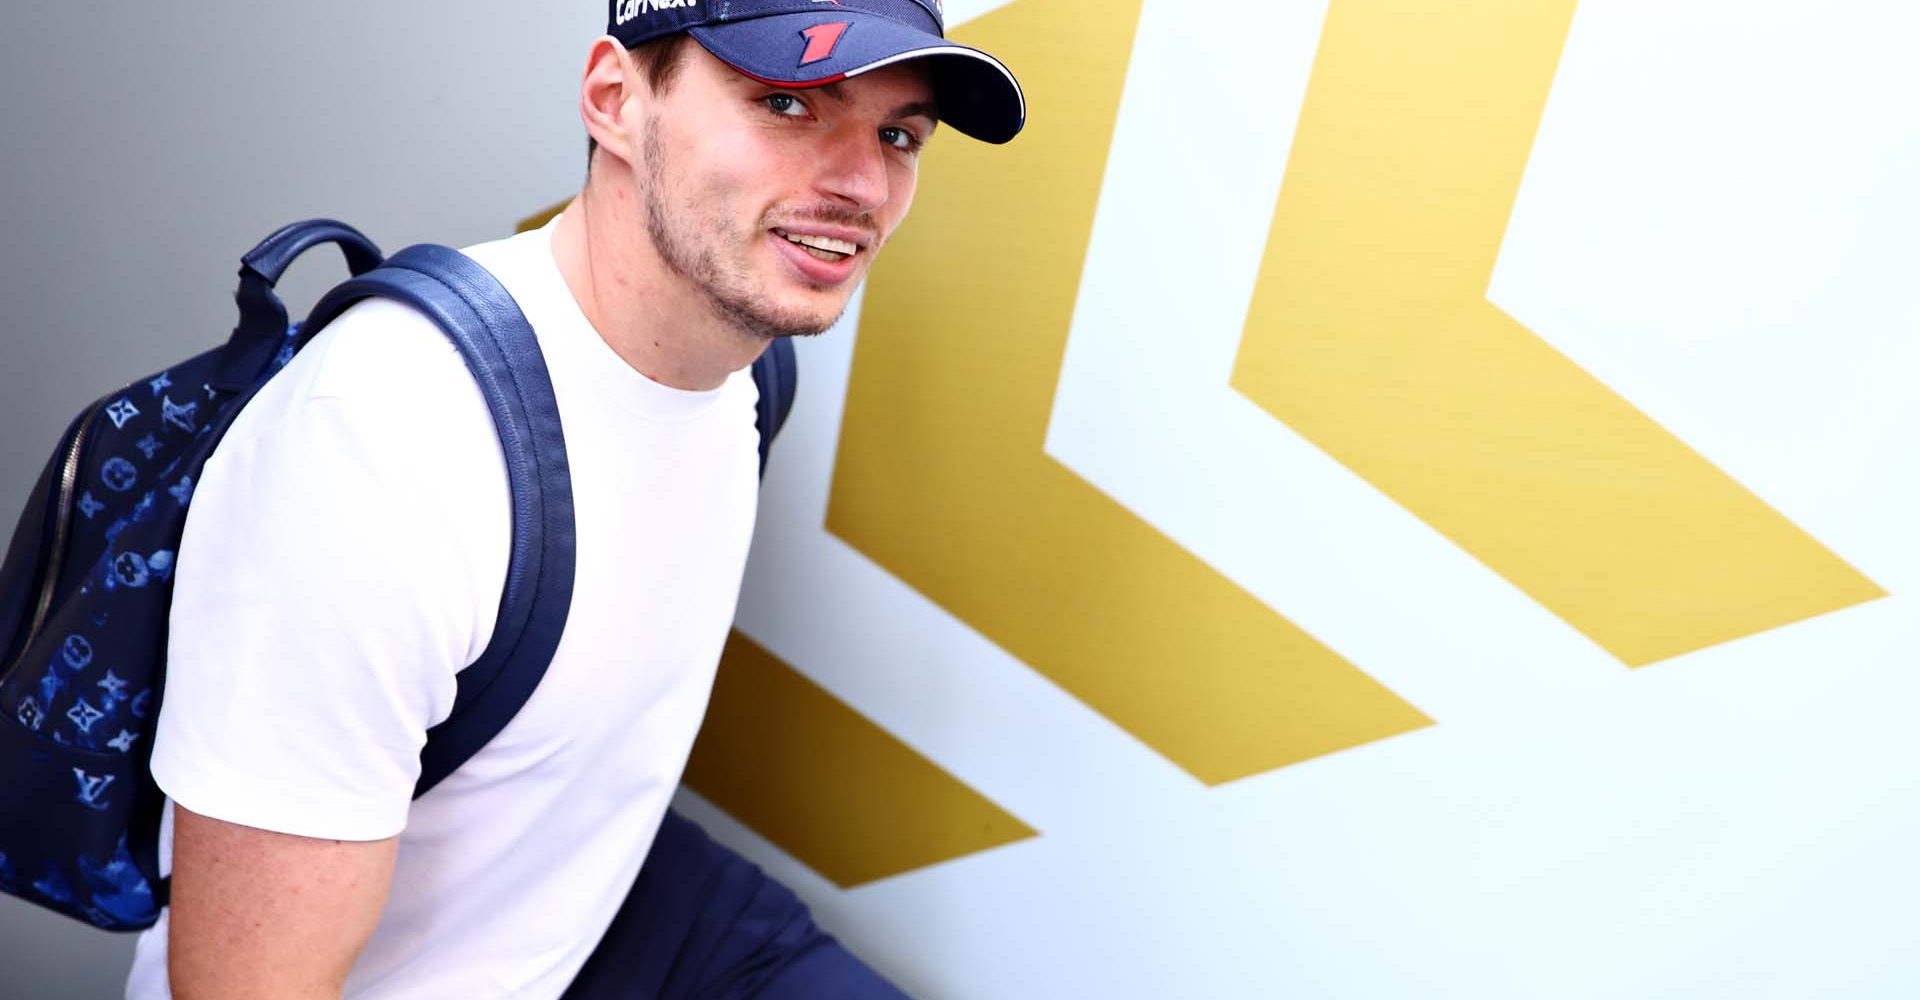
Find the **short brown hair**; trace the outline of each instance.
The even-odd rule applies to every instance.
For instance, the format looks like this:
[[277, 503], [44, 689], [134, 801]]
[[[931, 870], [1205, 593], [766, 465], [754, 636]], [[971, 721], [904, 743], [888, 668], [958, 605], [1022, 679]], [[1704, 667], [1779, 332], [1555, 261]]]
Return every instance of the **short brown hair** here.
[[[670, 90], [684, 62], [683, 56], [685, 47], [691, 40], [691, 35], [680, 32], [647, 40], [627, 50], [637, 67], [647, 80], [650, 89], [658, 95]], [[589, 172], [597, 142], [590, 134], [587, 149]]]

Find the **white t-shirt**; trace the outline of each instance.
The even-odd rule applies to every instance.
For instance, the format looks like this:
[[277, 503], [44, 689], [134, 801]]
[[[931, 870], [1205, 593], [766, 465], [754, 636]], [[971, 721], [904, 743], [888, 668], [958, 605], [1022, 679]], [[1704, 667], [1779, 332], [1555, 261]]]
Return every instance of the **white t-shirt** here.
[[[684, 767], [733, 615], [758, 498], [754, 383], [744, 370], [713, 392], [683, 392], [652, 382], [621, 361], [584, 318], [553, 260], [548, 229], [467, 250], [511, 291], [536, 331], [557, 393], [571, 469], [578, 548], [576, 581], [564, 637], [544, 679], [518, 716], [474, 758], [417, 802], [410, 801], [426, 731], [450, 713], [458, 671], [482, 654], [493, 630], [507, 568], [511, 521], [505, 464], [491, 416], [464, 363], [441, 331], [409, 308], [383, 300], [358, 304], [326, 329], [250, 402], [203, 471], [179, 549], [165, 695], [151, 762], [168, 796], [203, 816], [308, 837], [361, 841], [401, 836], [385, 913], [346, 984], [354, 1000], [558, 998], [596, 944], [634, 880]], [[140, 939], [127, 995], [138, 1000], [166, 997], [166, 917]]]

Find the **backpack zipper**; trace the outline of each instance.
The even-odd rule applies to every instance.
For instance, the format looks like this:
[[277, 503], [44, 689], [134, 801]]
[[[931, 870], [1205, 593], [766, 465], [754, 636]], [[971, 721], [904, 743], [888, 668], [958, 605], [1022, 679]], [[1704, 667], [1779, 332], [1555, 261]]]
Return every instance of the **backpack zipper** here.
[[84, 448], [101, 410], [119, 391], [103, 397], [88, 408], [63, 457], [56, 499], [57, 506], [48, 562], [33, 617], [14, 660], [0, 676], [0, 682], [12, 675], [22, 662], [46, 623], [63, 569], [64, 557], [72, 524], [72, 514]]

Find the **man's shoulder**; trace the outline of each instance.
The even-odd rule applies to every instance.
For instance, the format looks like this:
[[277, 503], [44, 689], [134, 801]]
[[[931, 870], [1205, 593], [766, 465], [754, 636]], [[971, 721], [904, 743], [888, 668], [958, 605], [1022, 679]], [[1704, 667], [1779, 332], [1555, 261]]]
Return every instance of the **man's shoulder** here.
[[228, 433], [229, 438], [273, 437], [323, 419], [381, 428], [383, 432], [406, 437], [412, 428], [444, 432], [448, 422], [491, 425], [491, 418], [481, 393], [457, 347], [433, 321], [409, 305], [381, 298], [357, 302], [326, 326], [250, 399]]
[[[426, 315], [405, 304], [385, 299], [368, 299], [352, 306], [321, 331], [290, 367], [309, 370], [311, 395], [338, 398], [407, 398], [410, 393], [457, 386], [477, 394], [471, 374], [453, 341]], [[525, 310], [528, 287], [538, 289], [543, 267], [550, 268], [544, 232], [535, 231], [460, 249], [494, 276]]]
[[325, 328], [293, 359], [284, 375], [291, 389], [308, 397], [370, 401], [404, 399], [417, 391], [472, 381], [456, 346], [434, 322], [411, 306], [385, 299], [370, 299], [353, 305]]
[[387, 300], [370, 300], [354, 305], [323, 330], [247, 403], [214, 453], [212, 463], [224, 467], [240, 464], [257, 474], [269, 454], [297, 454], [305, 470], [289, 482], [320, 474], [337, 483], [365, 475], [395, 485], [420, 486], [423, 476], [478, 488], [503, 473], [491, 412], [458, 350], [434, 322], [407, 305]]

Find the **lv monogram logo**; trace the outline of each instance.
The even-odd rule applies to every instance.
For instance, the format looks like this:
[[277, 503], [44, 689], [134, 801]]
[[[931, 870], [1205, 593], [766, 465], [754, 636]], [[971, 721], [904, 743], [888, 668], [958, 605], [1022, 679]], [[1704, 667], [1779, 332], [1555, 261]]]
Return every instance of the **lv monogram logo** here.
[[109, 807], [110, 803], [104, 795], [115, 779], [114, 775], [98, 776], [90, 775], [80, 768], [72, 768], [79, 789], [75, 800], [87, 807], [101, 812]]

